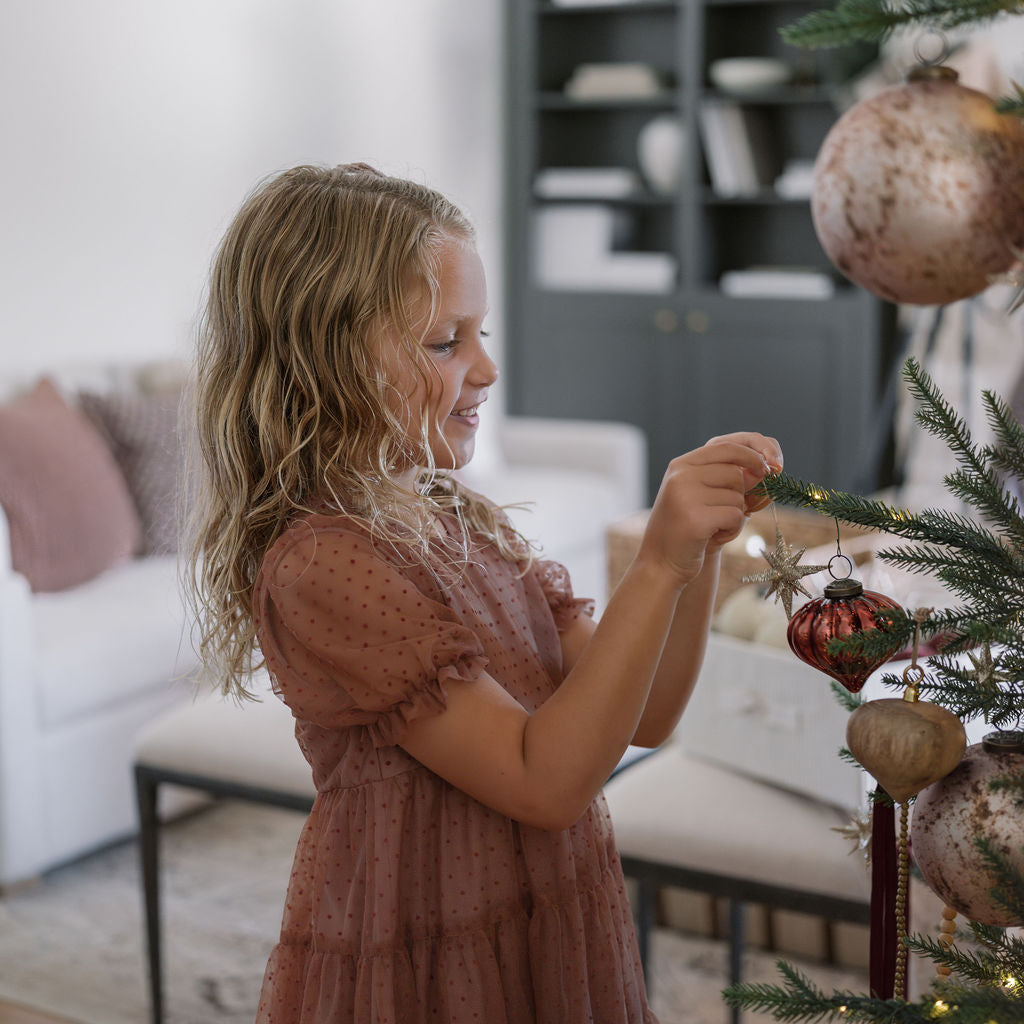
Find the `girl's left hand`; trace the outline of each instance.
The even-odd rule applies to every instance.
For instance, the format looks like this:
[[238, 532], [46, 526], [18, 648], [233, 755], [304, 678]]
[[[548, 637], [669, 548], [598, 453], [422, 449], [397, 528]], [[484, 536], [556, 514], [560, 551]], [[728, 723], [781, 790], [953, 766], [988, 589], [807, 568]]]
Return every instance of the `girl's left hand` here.
[[771, 498], [762, 494], [749, 493], [765, 477], [782, 471], [784, 463], [781, 447], [776, 439], [756, 432], [736, 432], [730, 434], [714, 437], [708, 440], [707, 445], [722, 443], [731, 443], [744, 445], [752, 449], [760, 456], [765, 468], [764, 473], [758, 476], [743, 468], [745, 494], [744, 512], [747, 516], [770, 504]]

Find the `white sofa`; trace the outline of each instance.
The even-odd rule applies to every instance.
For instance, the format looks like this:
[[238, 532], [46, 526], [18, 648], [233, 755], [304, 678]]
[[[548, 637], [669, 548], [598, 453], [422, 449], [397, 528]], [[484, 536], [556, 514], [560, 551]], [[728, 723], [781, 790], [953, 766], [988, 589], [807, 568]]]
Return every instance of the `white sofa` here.
[[[123, 561], [88, 581], [56, 592], [34, 593], [26, 577], [11, 566], [8, 522], [0, 507], [0, 889], [136, 831], [131, 769], [136, 734], [165, 710], [191, 701], [196, 662], [187, 634], [174, 554], [148, 555]], [[533, 512], [514, 513], [524, 533], [546, 539], [545, 553], [564, 561], [578, 579], [577, 592], [604, 601], [604, 531], [610, 522], [644, 504], [645, 441], [638, 429], [622, 425], [507, 419], [499, 432], [503, 452], [473, 484], [500, 501], [534, 498]], [[71, 398], [79, 388], [120, 390], [137, 386], [138, 374], [124, 368], [65, 370], [55, 376], [62, 394]], [[1, 385], [5, 399], [31, 385], [34, 374]]]
[[[133, 737], [141, 726], [192, 693], [188, 679], [196, 664], [184, 631], [185, 617], [179, 591], [175, 554], [131, 558], [77, 585], [48, 592], [34, 592], [25, 573], [14, 569], [8, 516], [0, 504], [0, 888], [25, 879], [135, 830], [134, 796], [129, 769]], [[77, 366], [46, 374], [71, 405], [77, 393], [136, 393], [145, 374], [133, 367]], [[40, 373], [27, 372], [0, 380], [4, 403], [31, 390]], [[0, 474], [9, 477], [11, 468], [0, 465]], [[11, 458], [0, 448], [0, 459]]]

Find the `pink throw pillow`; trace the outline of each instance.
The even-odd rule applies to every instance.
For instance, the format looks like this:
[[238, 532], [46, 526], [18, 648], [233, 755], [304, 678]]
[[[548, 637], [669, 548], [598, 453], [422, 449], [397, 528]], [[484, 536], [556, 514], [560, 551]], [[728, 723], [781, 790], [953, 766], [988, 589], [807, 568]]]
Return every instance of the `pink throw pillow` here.
[[50, 380], [42, 379], [32, 391], [0, 409], [0, 501], [9, 522], [12, 566], [26, 577], [34, 592], [57, 591], [85, 582], [136, 552], [141, 544], [141, 524], [124, 479], [103, 438], [82, 414], [68, 406]]

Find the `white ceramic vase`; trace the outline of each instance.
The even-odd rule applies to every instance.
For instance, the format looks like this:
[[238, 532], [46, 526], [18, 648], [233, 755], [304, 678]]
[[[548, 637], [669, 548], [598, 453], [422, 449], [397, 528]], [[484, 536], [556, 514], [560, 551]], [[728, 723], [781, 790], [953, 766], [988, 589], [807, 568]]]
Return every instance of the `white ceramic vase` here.
[[640, 168], [648, 184], [654, 192], [664, 195], [674, 194], [679, 189], [683, 162], [684, 142], [681, 122], [677, 116], [670, 114], [661, 114], [649, 121], [638, 133], [637, 152]]

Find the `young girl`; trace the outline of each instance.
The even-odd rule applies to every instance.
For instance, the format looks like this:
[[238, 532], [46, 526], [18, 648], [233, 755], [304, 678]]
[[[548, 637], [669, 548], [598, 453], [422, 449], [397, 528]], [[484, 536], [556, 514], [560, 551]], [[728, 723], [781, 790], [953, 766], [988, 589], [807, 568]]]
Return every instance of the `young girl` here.
[[299, 841], [279, 939], [266, 971], [257, 1020], [266, 1024], [481, 1022], [568, 1024], [655, 1021], [646, 1001], [625, 887], [601, 787], [629, 744], [658, 745], [674, 730], [701, 664], [722, 546], [745, 522], [745, 493], [783, 460], [777, 442], [755, 433], [729, 434], [670, 463], [639, 552], [597, 626], [560, 565], [538, 559], [500, 511], [448, 474], [471, 459], [479, 416], [498, 371], [484, 347], [485, 285], [470, 226], [456, 208], [434, 191], [357, 164], [328, 169], [298, 167], [263, 184], [238, 212], [216, 256], [198, 362], [196, 405], [206, 493], [192, 561], [199, 603], [202, 653], [233, 693], [242, 694], [257, 647], [279, 694], [295, 714], [297, 740], [312, 767], [318, 797]]

